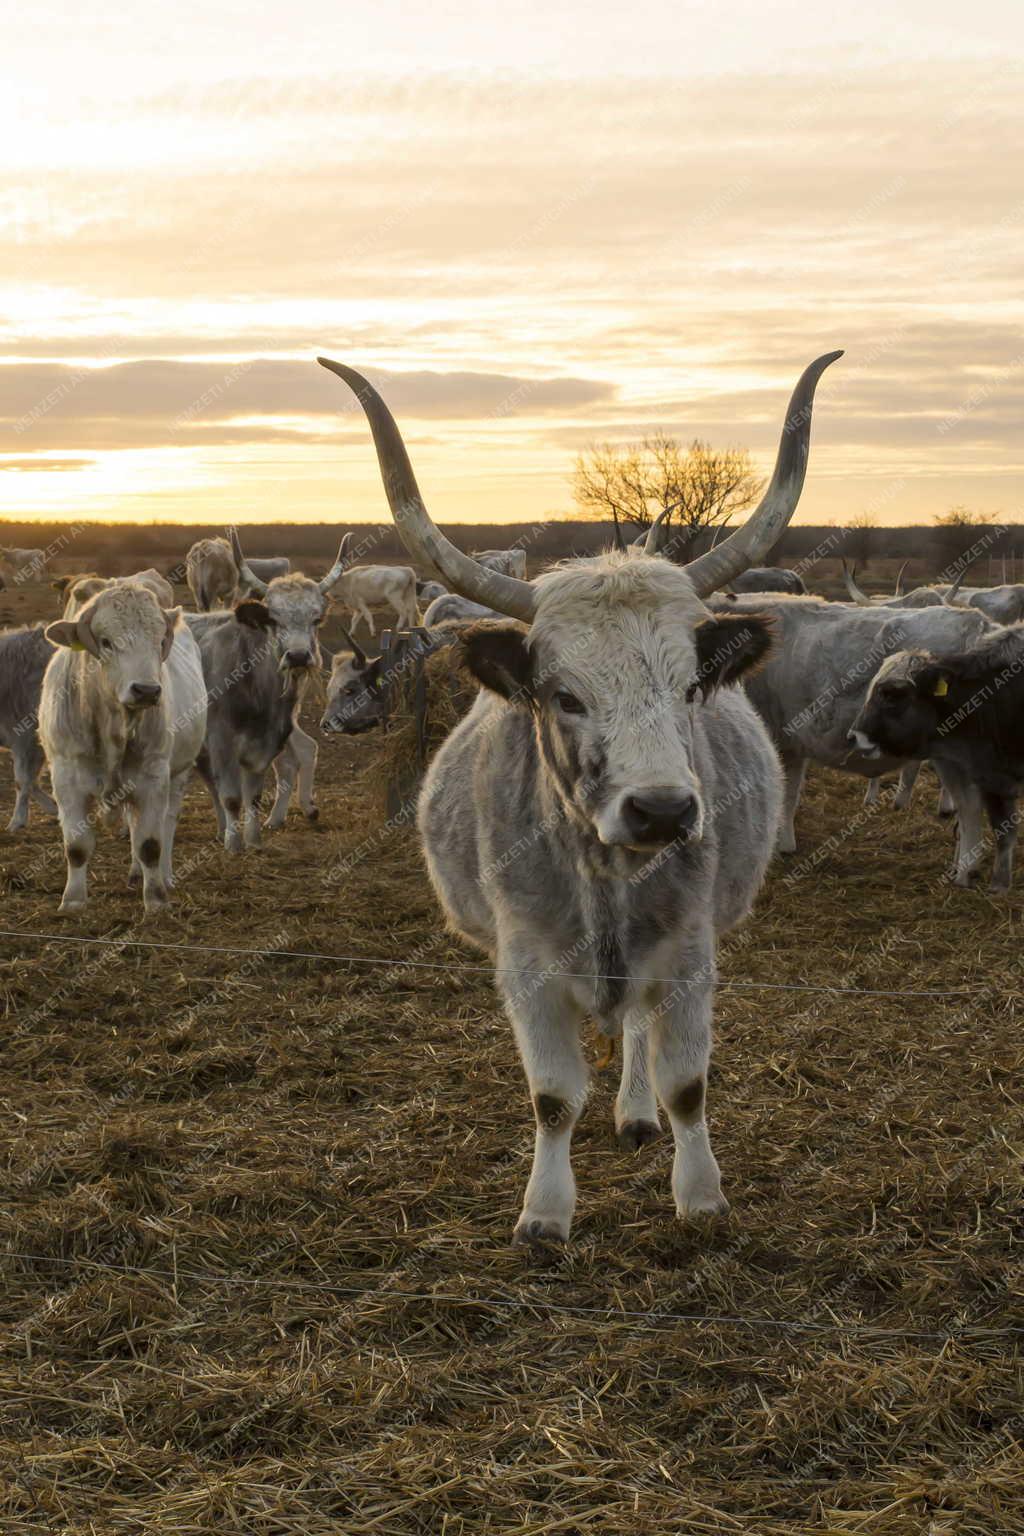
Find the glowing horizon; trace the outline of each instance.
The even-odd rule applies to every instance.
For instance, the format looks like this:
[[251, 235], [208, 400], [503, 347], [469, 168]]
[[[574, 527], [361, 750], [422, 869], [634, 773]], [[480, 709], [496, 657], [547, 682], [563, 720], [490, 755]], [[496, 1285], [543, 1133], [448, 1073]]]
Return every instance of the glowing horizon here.
[[[979, 0], [967, 39], [953, 6], [909, 0], [897, 19], [876, 0], [849, 17], [810, 16], [798, 5], [735, 0], [724, 14], [658, 0], [601, 18], [576, 0], [495, 19], [456, 1], [439, 15], [411, 14], [396, 0], [344, 19], [322, 0], [303, 0], [293, 40], [231, 0], [184, 6], [173, 37], [146, 23], [91, 18], [47, 0], [13, 23], [1, 120], [20, 160], [0, 190], [0, 515], [10, 520], [382, 522], [388, 515], [363, 418], [313, 359], [324, 351], [384, 380], [433, 514], [440, 522], [529, 522], [573, 513], [569, 480], [574, 455], [591, 441], [627, 442], [657, 429], [750, 449], [760, 472], [769, 471], [789, 390], [805, 363], [825, 349], [847, 350], [820, 387], [807, 483], [795, 522], [926, 523], [957, 503], [1016, 522], [1024, 501], [1024, 345], [1018, 271], [1024, 202], [1007, 173], [1023, 137], [1015, 87], [1022, 18], [1005, 0]], [[859, 40], [873, 34], [885, 41], [869, 56]], [[56, 25], [65, 43], [56, 53], [45, 40]]]

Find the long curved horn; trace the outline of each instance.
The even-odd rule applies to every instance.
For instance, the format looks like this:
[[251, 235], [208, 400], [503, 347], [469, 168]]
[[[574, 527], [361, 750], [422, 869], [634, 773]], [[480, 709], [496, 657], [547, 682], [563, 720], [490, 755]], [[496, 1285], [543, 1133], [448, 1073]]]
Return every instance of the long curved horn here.
[[399, 428], [387, 406], [372, 385], [354, 369], [320, 356], [317, 361], [348, 384], [364, 409], [373, 435], [388, 502], [402, 542], [413, 558], [437, 569], [447, 584], [455, 591], [472, 600], [529, 623], [533, 618], [537, 594], [529, 582], [484, 568], [449, 541], [432, 522], [424, 505]]
[[901, 566], [897, 575], [895, 587], [894, 596], [900, 597], [904, 596], [903, 579], [909, 560], [905, 560]]
[[673, 507], [666, 507], [651, 524], [643, 541], [644, 553], [653, 554], [659, 553], [663, 543], [663, 536], [662, 525], [673, 509]]
[[771, 481], [758, 506], [745, 523], [722, 544], [698, 557], [685, 568], [699, 597], [705, 597], [752, 565], [762, 564], [786, 528], [798, 502], [804, 481], [809, 451], [810, 425], [815, 387], [823, 371], [841, 355], [843, 351], [835, 351], [818, 358], [804, 370], [792, 394], [782, 431], [778, 453]]
[[338, 579], [342, 573], [345, 564], [347, 548], [353, 537], [352, 533], [346, 533], [341, 540], [337, 556], [332, 566], [326, 575], [317, 583], [321, 593], [326, 593], [329, 589]]
[[842, 561], [842, 567], [844, 579], [850, 599], [861, 606], [870, 607], [875, 606], [870, 599], [856, 584], [854, 579], [855, 569], [851, 571], [844, 557]]
[[268, 589], [268, 585], [253, 573], [245, 561], [236, 528], [232, 526], [228, 531], [230, 544], [236, 568], [240, 577], [251, 589], [261, 596], [265, 595]]
[[348, 645], [351, 649], [355, 665], [360, 669], [366, 668], [367, 663], [367, 659], [366, 655], [358, 644], [347, 630], [342, 627], [342, 633]]
[[973, 559], [962, 567], [947, 591], [943, 596], [943, 603], [949, 606], [955, 605], [959, 591], [967, 572], [974, 563]]

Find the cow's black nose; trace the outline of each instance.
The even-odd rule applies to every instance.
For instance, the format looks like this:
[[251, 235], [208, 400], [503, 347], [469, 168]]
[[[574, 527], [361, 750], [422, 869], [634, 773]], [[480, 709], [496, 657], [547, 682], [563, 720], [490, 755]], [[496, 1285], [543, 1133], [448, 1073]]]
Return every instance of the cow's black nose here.
[[308, 650], [289, 650], [285, 656], [286, 665], [291, 668], [304, 668], [312, 665], [312, 656]]
[[699, 812], [697, 799], [693, 794], [681, 795], [668, 791], [650, 791], [643, 793], [635, 793], [627, 797], [624, 804], [624, 817], [630, 833], [638, 843], [667, 843], [689, 834], [696, 824]]
[[162, 691], [161, 685], [157, 684], [141, 683], [136, 682], [131, 685], [131, 692], [133, 701], [141, 705], [153, 705], [159, 701]]

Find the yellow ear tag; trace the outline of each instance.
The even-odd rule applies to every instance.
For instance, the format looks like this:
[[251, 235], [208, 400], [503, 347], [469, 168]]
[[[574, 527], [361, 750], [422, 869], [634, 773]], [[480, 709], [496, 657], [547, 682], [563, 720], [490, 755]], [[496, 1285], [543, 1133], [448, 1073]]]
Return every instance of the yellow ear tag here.
[[85, 646], [81, 641], [77, 640], [72, 641], [69, 647], [72, 650], [81, 652], [86, 650]]
[[948, 681], [944, 678], [940, 678], [936, 684], [933, 692], [933, 696], [941, 698], [948, 694]]

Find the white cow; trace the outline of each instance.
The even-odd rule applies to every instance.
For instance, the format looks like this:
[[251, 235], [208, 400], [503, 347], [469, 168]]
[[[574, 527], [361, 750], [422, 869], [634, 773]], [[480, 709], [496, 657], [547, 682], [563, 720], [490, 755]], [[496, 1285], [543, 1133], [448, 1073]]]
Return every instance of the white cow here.
[[122, 578], [107, 578], [91, 573], [69, 576], [56, 579], [51, 584], [59, 594], [64, 605], [62, 617], [73, 618], [87, 602], [99, 592], [119, 582], [129, 582], [150, 590], [161, 607], [169, 609], [173, 605], [174, 597], [173, 587], [161, 573], [151, 567]]
[[353, 567], [344, 571], [330, 589], [330, 597], [339, 604], [350, 609], [355, 616], [351, 627], [353, 634], [361, 618], [366, 624], [371, 636], [376, 634], [370, 606], [390, 606], [395, 612], [399, 627], [406, 628], [419, 623], [415, 571], [409, 566], [368, 565]]
[[123, 803], [129, 824], [132, 856], [131, 882], [141, 879], [147, 914], [165, 905], [172, 882], [172, 851], [177, 820], [188, 777], [203, 743], [206, 725], [206, 693], [198, 647], [176, 608], [166, 613], [147, 589], [125, 581], [99, 591], [75, 617], [49, 624], [45, 637], [58, 648], [44, 675], [38, 731], [49, 763], [67, 860], [67, 878], [60, 911], [75, 912], [86, 905], [88, 863], [95, 847], [95, 812]]
[[484, 568], [504, 573], [522, 579], [526, 579], [527, 563], [525, 551], [517, 547], [505, 549], [479, 551], [472, 553], [476, 563]]
[[0, 563], [8, 567], [16, 583], [21, 584], [34, 579], [41, 579], [47, 562], [47, 555], [45, 549], [0, 546]]

